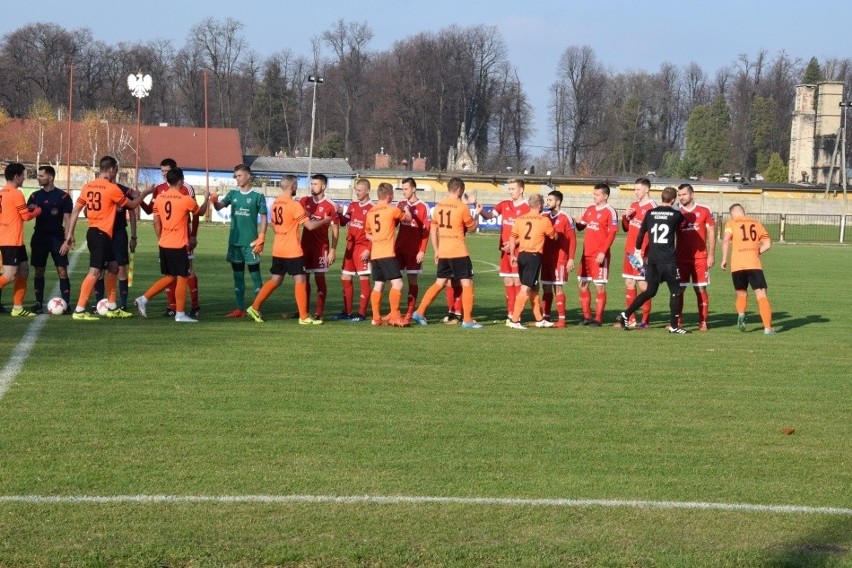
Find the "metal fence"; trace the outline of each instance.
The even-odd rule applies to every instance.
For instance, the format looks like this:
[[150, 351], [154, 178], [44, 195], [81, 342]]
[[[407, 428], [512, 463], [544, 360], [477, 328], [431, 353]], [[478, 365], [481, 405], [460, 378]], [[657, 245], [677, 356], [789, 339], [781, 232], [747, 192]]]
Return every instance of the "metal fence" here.
[[[798, 243], [852, 243], [852, 238], [847, 230], [852, 219], [851, 215], [834, 215], [790, 214], [750, 214], [749, 216], [763, 224], [773, 241], [777, 242]], [[721, 239], [724, 226], [730, 216], [726, 213], [719, 213], [717, 217], [717, 229]]]
[[[800, 243], [852, 243], [852, 215], [827, 215], [776, 213], [757, 213], [748, 215], [763, 224], [773, 242]], [[723, 238], [724, 225], [729, 219], [729, 213], [714, 213], [717, 234], [719, 239]], [[584, 213], [586, 207], [567, 207], [562, 209], [576, 219]]]

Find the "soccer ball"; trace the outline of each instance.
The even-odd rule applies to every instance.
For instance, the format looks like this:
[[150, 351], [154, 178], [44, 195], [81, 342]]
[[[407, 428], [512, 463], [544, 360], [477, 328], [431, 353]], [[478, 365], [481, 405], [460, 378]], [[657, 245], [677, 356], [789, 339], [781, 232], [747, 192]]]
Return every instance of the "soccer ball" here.
[[100, 316], [104, 316], [108, 313], [109, 309], [108, 304], [109, 304], [108, 300], [104, 298], [99, 301], [96, 306], [96, 310]]
[[68, 307], [66, 302], [60, 297], [56, 297], [48, 301], [47, 306], [47, 310], [49, 314], [56, 315], [62, 315], [66, 311]]

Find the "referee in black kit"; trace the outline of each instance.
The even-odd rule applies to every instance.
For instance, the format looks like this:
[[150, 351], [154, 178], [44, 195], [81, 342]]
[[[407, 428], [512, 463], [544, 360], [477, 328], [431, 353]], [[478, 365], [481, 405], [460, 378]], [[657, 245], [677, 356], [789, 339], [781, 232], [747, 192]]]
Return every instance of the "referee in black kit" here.
[[677, 194], [676, 188], [666, 186], [661, 195], [662, 205], [648, 211], [637, 236], [634, 256], [641, 260], [641, 247], [646, 234], [649, 236], [649, 241], [645, 279], [647, 283], [647, 289], [637, 296], [628, 308], [619, 315], [617, 319], [623, 330], [629, 330], [627, 324], [629, 317], [647, 301], [655, 296], [662, 281], [668, 285], [670, 293], [670, 324], [667, 331], [671, 334], [686, 334], [690, 332], [678, 325], [680, 301], [683, 290], [680, 285], [680, 278], [675, 256], [675, 242], [677, 230], [684, 222], [683, 214], [672, 207]]

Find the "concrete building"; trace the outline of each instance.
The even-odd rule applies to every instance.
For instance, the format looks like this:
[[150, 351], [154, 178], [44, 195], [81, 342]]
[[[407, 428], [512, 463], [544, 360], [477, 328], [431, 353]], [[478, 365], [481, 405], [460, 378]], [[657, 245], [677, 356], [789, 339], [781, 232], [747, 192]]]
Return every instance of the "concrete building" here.
[[[791, 130], [790, 155], [788, 170], [789, 182], [794, 183], [803, 183], [821, 185], [826, 183], [835, 146], [840, 133], [841, 121], [841, 111], [839, 104], [843, 99], [844, 82], [828, 81], [816, 85], [806, 84], [796, 86], [796, 97]], [[839, 165], [839, 160], [835, 160], [835, 171]]]

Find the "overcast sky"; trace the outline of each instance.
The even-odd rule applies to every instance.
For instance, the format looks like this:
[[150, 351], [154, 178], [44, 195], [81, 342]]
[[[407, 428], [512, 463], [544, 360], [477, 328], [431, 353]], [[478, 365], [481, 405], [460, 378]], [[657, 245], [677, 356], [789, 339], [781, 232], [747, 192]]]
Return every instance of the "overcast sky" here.
[[0, 33], [5, 34], [33, 21], [50, 21], [69, 29], [90, 27], [96, 38], [112, 44], [168, 37], [177, 47], [183, 44], [190, 27], [204, 18], [236, 18], [245, 24], [244, 32], [252, 48], [263, 56], [285, 48], [308, 56], [311, 40], [338, 19], [367, 22], [375, 34], [370, 47], [375, 50], [385, 49], [404, 37], [423, 31], [436, 31], [455, 23], [464, 26], [483, 24], [497, 26], [505, 38], [512, 64], [516, 66], [534, 110], [535, 132], [529, 150], [534, 155], [551, 142], [547, 115], [548, 93], [561, 52], [570, 44], [591, 44], [602, 63], [615, 70], [640, 69], [655, 71], [665, 60], [681, 66], [695, 60], [712, 76], [718, 68], [733, 63], [741, 52], [752, 55], [765, 48], [772, 56], [781, 50], [802, 59], [852, 56], [852, 3], [839, 0], [828, 0], [812, 5], [793, 1], [716, 0], [712, 2], [689, 0], [618, 0], [606, 1], [532, 0], [526, 2], [437, 0], [417, 3], [406, 2], [325, 0], [304, 2], [243, 0], [230, 10], [208, 0], [158, 1], [112, 4], [90, 0], [42, 0], [28, 9], [8, 9], [0, 21]]

